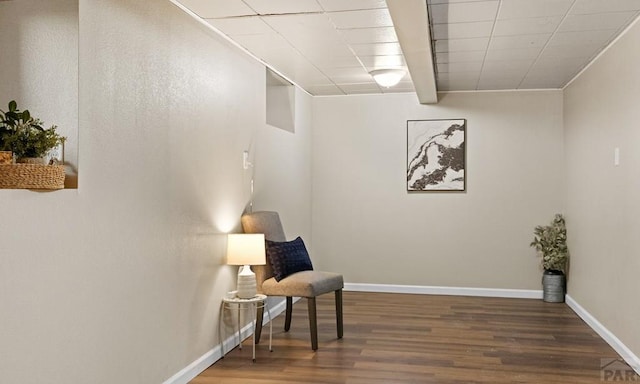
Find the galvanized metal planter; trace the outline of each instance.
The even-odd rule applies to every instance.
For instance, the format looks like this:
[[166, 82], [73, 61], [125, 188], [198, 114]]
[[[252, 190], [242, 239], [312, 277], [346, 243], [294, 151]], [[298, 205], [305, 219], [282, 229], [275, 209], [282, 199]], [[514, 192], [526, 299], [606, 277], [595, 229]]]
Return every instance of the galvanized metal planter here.
[[563, 272], [559, 271], [551, 270], [545, 270], [543, 276], [542, 280], [543, 290], [543, 301], [553, 303], [562, 303], [565, 301], [566, 283], [566, 278]]

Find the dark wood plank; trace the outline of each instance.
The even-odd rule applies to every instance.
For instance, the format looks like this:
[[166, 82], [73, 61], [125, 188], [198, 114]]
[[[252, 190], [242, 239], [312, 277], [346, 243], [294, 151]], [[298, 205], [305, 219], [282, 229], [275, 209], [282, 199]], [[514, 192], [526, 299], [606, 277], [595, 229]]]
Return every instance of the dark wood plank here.
[[545, 303], [540, 300], [343, 292], [344, 337], [337, 340], [334, 295], [317, 297], [318, 351], [312, 351], [309, 344], [309, 323], [306, 300], [300, 300], [294, 306], [290, 332], [283, 332], [284, 315], [274, 319], [274, 351], [270, 353], [264, 343], [257, 346], [257, 363], [251, 362], [251, 348], [235, 349], [192, 381], [196, 384], [346, 383], [350, 384], [407, 383], [563, 383], [601, 383], [601, 359], [614, 359], [620, 356], [564, 304]]

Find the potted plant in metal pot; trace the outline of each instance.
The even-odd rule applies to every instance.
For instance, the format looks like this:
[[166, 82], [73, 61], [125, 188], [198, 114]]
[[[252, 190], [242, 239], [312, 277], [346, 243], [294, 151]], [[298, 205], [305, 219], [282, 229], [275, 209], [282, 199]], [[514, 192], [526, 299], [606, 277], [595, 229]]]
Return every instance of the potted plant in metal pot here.
[[0, 109], [0, 150], [13, 152], [17, 162], [32, 163], [37, 163], [42, 164], [44, 156], [59, 145], [64, 142], [65, 137], [61, 136], [56, 132], [57, 126], [54, 125], [47, 129], [43, 128], [43, 122], [40, 120], [31, 116], [29, 110], [19, 111], [15, 101], [11, 101], [8, 105], [8, 111], [5, 112]]
[[538, 254], [542, 256], [542, 264], [544, 271], [542, 283], [543, 285], [543, 300], [547, 302], [564, 302], [566, 287], [566, 278], [565, 273], [569, 256], [566, 228], [564, 217], [560, 214], [556, 214], [550, 225], [544, 226], [537, 226], [534, 230], [534, 239], [530, 245], [536, 249]]

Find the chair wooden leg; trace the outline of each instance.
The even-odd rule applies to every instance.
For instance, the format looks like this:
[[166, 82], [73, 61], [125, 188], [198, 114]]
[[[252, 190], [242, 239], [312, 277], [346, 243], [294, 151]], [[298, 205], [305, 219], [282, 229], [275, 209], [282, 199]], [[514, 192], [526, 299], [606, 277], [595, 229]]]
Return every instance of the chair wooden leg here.
[[343, 311], [342, 294], [342, 290], [335, 290], [335, 300], [336, 314], [337, 336], [339, 339], [343, 337]]
[[316, 307], [316, 302], [315, 297], [307, 297], [310, 331], [312, 350], [316, 351], [318, 348], [317, 326]]
[[292, 306], [293, 304], [292, 297], [287, 296], [289, 297], [286, 297], [286, 303], [285, 322], [284, 329], [286, 333], [290, 330], [292, 313]]
[[260, 339], [261, 335], [263, 320], [264, 312], [264, 308], [258, 308], [256, 312], [256, 318], [255, 339], [255, 344], [259, 344]]

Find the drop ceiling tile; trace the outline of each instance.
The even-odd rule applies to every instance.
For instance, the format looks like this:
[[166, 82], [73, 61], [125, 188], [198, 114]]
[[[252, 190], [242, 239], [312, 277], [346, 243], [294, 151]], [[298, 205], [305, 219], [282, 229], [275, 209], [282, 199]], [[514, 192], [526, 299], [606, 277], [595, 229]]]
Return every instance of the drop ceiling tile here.
[[214, 27], [221, 31], [225, 34], [230, 36], [241, 35], [261, 34], [276, 33], [270, 26], [263, 22], [259, 16], [255, 16], [253, 17], [232, 18], [218, 19], [207, 19], [206, 21]]
[[483, 70], [481, 74], [480, 78], [486, 81], [492, 80], [496, 80], [504, 79], [510, 81], [516, 81], [520, 82], [528, 74], [528, 69], [517, 69], [515, 70], [505, 70], [493, 71]]
[[483, 1], [479, 2], [461, 3], [439, 4], [433, 4], [429, 7], [430, 11], [431, 21], [434, 24], [459, 23], [481, 21], [490, 21], [494, 20], [498, 7], [499, 1]]
[[326, 75], [314, 66], [311, 62], [304, 60], [294, 60], [290, 66], [292, 73], [299, 76], [309, 79], [318, 81], [312, 81], [311, 84], [319, 85], [322, 84], [327, 84], [328, 79]]
[[234, 40], [239, 44], [258, 57], [264, 59], [265, 56], [274, 54], [289, 54], [293, 49], [287, 41], [278, 34], [272, 34], [248, 35], [240, 35], [234, 36]]
[[574, 68], [563, 68], [560, 70], [555, 70], [552, 72], [546, 69], [532, 70], [527, 74], [527, 78], [547, 78], [551, 80], [569, 80], [578, 70]]
[[556, 16], [562, 16], [569, 10], [574, 0], [502, 0], [500, 11], [498, 15], [498, 20], [511, 19], [515, 19], [535, 17]]
[[361, 56], [359, 57], [361, 61], [364, 66], [371, 69], [380, 68], [393, 68], [402, 67], [406, 65], [403, 55], [383, 55], [381, 56]]
[[532, 60], [505, 60], [489, 61], [485, 61], [483, 67], [483, 71], [522, 71], [526, 72], [532, 65], [534, 62], [533, 58]]
[[[243, 0], [244, 2], [261, 15], [286, 14], [317, 12], [322, 12], [322, 9], [316, 0], [297, 0], [293, 1], [285, 0]], [[234, 2], [230, 1], [226, 0], [226, 2]]]
[[283, 45], [276, 39], [271, 39], [271, 44], [264, 42], [269, 40], [263, 38], [269, 35], [244, 35], [236, 37], [243, 40], [240, 44], [244, 46], [256, 56], [280, 72], [289, 79], [304, 86], [303, 82], [319, 83], [322, 79], [326, 81], [326, 77], [313, 66], [310, 62], [291, 46], [287, 44]]
[[298, 36], [295, 40], [290, 41], [291, 44], [306, 57], [313, 61], [327, 57], [345, 57], [353, 54], [352, 53], [347, 45], [342, 42], [334, 43], [335, 42], [317, 41], [302, 36]]
[[335, 85], [312, 85], [305, 88], [309, 93], [315, 96], [341, 95], [346, 94]]
[[489, 42], [489, 38], [471, 38], [469, 39], [456, 39], [440, 40], [436, 40], [435, 44], [435, 48], [436, 52], [451, 52], [468, 51], [472, 51], [485, 50]]
[[388, 42], [398, 42], [397, 36], [393, 27], [381, 27], [379, 28], [372, 28], [352, 29], [342, 30], [340, 31], [344, 36], [347, 42], [351, 44], [383, 43]]
[[636, 0], [578, 0], [571, 11], [571, 14], [587, 14], [600, 13], [624, 11], [636, 11], [640, 10], [640, 1]]
[[263, 16], [262, 20], [277, 32], [288, 38], [297, 37], [309, 37], [315, 40], [331, 40], [340, 41], [340, 36], [329, 18], [324, 14], [292, 14], [288, 15]]
[[478, 79], [474, 80], [448, 79], [450, 80], [437, 80], [437, 88], [439, 91], [456, 90], [475, 90], [477, 86]]
[[573, 58], [586, 60], [597, 54], [604, 47], [600, 45], [572, 45], [568, 46], [564, 45], [558, 45], [556, 46], [547, 46], [541, 54], [539, 59], [548, 58], [562, 58], [560, 59]]
[[503, 77], [499, 78], [489, 78], [481, 77], [478, 82], [477, 89], [480, 90], [497, 90], [512, 89], [516, 89], [522, 80], [522, 77], [516, 78], [507, 78]]
[[313, 72], [318, 70], [315, 67], [303, 57], [293, 52], [289, 53], [281, 54], [270, 54], [266, 56], [265, 61], [284, 74], [293, 81], [297, 82], [301, 81], [302, 76], [303, 77], [314, 80], [313, 83], [323, 80], [325, 76], [318, 72]]
[[568, 80], [564, 79], [552, 79], [544, 77], [529, 78], [528, 76], [521, 84], [518, 89], [560, 89], [566, 84]]
[[563, 16], [548, 16], [546, 17], [541, 17], [522, 19], [515, 19], [497, 20], [495, 25], [494, 36], [506, 36], [530, 34], [534, 34], [553, 33], [561, 22]]
[[380, 93], [380, 87], [374, 82], [370, 82], [366, 83], [341, 84], [338, 84], [338, 86], [341, 90], [347, 94], [361, 94], [376, 93]]
[[591, 31], [558, 32], [551, 38], [548, 45], [549, 47], [560, 46], [591, 45], [604, 45], [613, 38], [616, 31], [614, 30], [593, 30]]
[[534, 68], [553, 68], [562, 66], [567, 65], [574, 65], [576, 66], [586, 61], [580, 57], [573, 57], [575, 58], [567, 57], [559, 57], [541, 56], [535, 63]]
[[493, 26], [493, 21], [487, 21], [485, 22], [453, 23], [451, 24], [437, 24], [432, 27], [433, 33], [432, 39], [443, 39], [474, 38], [479, 37], [490, 37]]
[[468, 72], [461, 72], [449, 73], [445, 72], [441, 73], [437, 73], [437, 79], [445, 81], [457, 81], [455, 80], [470, 82], [472, 81], [477, 82], [480, 76], [481, 71], [470, 71]]
[[461, 62], [474, 61], [480, 61], [484, 60], [485, 55], [485, 51], [460, 51], [458, 52], [441, 52], [436, 54], [436, 62], [439, 63]]
[[387, 8], [386, 1], [384, 0], [347, 0], [349, 1], [341, 0], [317, 0], [325, 11], [330, 12], [353, 10], [372, 9]]
[[447, 73], [460, 72], [471, 72], [475, 71], [479, 72], [481, 70], [483, 62], [481, 61], [477, 61], [475, 62], [465, 62], [445, 63], [441, 63], [437, 64], [437, 69], [438, 73], [442, 73], [449, 72]]
[[216, 18], [231, 17], [251, 15], [256, 15], [256, 12], [241, 1], [217, 0], [181, 0], [180, 2], [185, 6], [202, 18], [208, 19], [209, 18]]
[[609, 29], [618, 29], [627, 24], [638, 12], [632, 11], [630, 12], [618, 12], [594, 14], [574, 15], [568, 15], [557, 30], [560, 32], [596, 30]]
[[539, 56], [542, 51], [542, 47], [535, 47], [531, 48], [505, 49], [488, 49], [485, 60], [491, 61], [502, 60], [532, 60]]
[[363, 10], [327, 13], [328, 15], [338, 29], [372, 28], [375, 27], [394, 27], [388, 9], [373, 9], [371, 10]]
[[351, 77], [359, 79], [353, 83], [358, 83], [367, 82], [371, 81], [371, 76], [366, 69], [361, 66], [355, 67], [346, 67], [326, 68], [321, 71], [328, 77], [332, 79], [336, 78], [338, 83], [345, 82], [340, 80]]
[[374, 80], [372, 77], [366, 70], [361, 67], [357, 68], [337, 68], [324, 70], [324, 71], [332, 82], [338, 84], [361, 83], [368, 83]]
[[317, 67], [322, 70], [327, 68], [346, 67], [356, 67], [361, 65], [356, 56], [349, 55], [347, 56], [323, 56], [325, 57], [317, 56], [313, 56], [310, 58]]
[[335, 84], [330, 79], [323, 75], [302, 70], [296, 73], [295, 71], [288, 74], [294, 79], [296, 83], [305, 89], [310, 86], [326, 86]]
[[542, 57], [538, 59], [532, 69], [540, 70], [544, 69], [553, 70], [554, 68], [569, 67], [576, 69], [580, 69], [587, 63], [585, 59], [580, 57], [576, 58], [546, 57]]
[[401, 55], [402, 51], [399, 43], [377, 43], [373, 44], [354, 44], [350, 46], [357, 55], [366, 56], [389, 55]]
[[572, 77], [572, 75], [562, 74], [557, 75], [553, 72], [548, 71], [530, 72], [522, 82], [520, 88], [532, 89], [535, 88], [560, 88], [566, 84]]
[[537, 34], [493, 37], [491, 40], [490, 49], [507, 49], [530, 48], [543, 47], [547, 42], [551, 36], [550, 32], [549, 34]]

